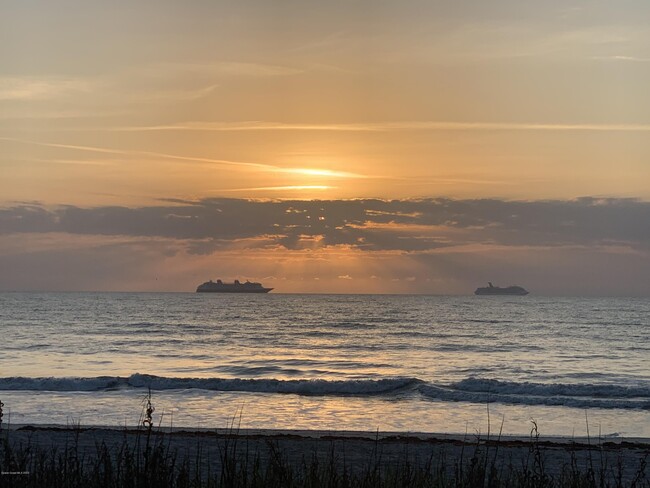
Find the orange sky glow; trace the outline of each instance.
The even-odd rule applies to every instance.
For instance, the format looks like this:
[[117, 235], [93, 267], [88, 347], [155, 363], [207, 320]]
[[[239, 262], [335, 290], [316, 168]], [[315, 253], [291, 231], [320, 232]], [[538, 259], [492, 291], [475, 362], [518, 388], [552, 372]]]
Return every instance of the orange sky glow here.
[[[65, 0], [62, 4], [42, 1], [6, 3], [0, 23], [0, 262], [6, 270], [0, 289], [29, 289], [42, 268], [63, 279], [40, 282], [43, 289], [190, 290], [209, 278], [261, 280], [279, 292], [468, 293], [484, 281], [519, 282], [546, 294], [650, 294], [647, 283], [637, 273], [650, 270], [649, 235], [634, 228], [646, 218], [650, 193], [650, 8], [642, 2], [465, 2], [385, 1], [337, 2], [198, 2], [185, 5], [145, 0], [124, 6]], [[295, 209], [304, 221], [282, 220]], [[107, 217], [132, 223], [114, 227]], [[622, 229], [609, 225], [613, 212]], [[221, 222], [229, 211], [238, 217]]]

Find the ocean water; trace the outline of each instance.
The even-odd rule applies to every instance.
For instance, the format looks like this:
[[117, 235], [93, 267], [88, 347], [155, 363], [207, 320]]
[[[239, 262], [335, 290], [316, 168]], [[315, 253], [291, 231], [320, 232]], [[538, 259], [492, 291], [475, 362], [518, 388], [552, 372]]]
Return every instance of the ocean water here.
[[259, 295], [172, 293], [1, 293], [0, 298], [0, 399], [4, 404], [4, 423], [26, 424], [136, 425], [140, 420], [145, 395], [151, 390], [155, 421], [163, 426], [431, 432], [481, 434], [502, 430], [505, 434], [529, 435], [534, 420], [544, 435], [589, 436], [616, 437], [650, 437], [650, 298], [622, 298], [475, 297], [354, 295]]

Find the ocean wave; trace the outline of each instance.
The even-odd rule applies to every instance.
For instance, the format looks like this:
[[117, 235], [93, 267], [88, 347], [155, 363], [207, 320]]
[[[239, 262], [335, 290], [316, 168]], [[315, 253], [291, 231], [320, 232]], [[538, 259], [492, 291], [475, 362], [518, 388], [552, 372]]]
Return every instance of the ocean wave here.
[[58, 378], [38, 378], [16, 377], [0, 378], [0, 390], [76, 392], [108, 391], [118, 389], [140, 389], [149, 388], [154, 391], [195, 389], [228, 392], [243, 392], [321, 396], [379, 396], [406, 393], [437, 401], [448, 402], [495, 403], [501, 404], [555, 406], [586, 409], [639, 409], [650, 410], [650, 385], [625, 386], [608, 384], [552, 384], [525, 382], [514, 382], [472, 377], [448, 384], [428, 383], [417, 378], [404, 377], [369, 379], [328, 380], [320, 379], [270, 379], [167, 377], [136, 373], [128, 377], [106, 376], [87, 378], [76, 377]]
[[500, 380], [470, 377], [448, 386], [456, 390], [467, 392], [516, 395], [589, 397], [604, 398], [650, 398], [650, 386], [623, 386], [612, 384], [566, 384], [499, 381]]
[[515, 382], [473, 377], [470, 377], [448, 385], [424, 384], [418, 387], [418, 391], [427, 398], [443, 401], [529, 405], [558, 406], [586, 409], [592, 408], [607, 409], [650, 409], [650, 386], [639, 385], [635, 386], [626, 386], [610, 384], [573, 384], [551, 383]]
[[65, 378], [36, 378], [18, 377], [0, 378], [0, 390], [57, 391], [67, 392], [78, 391], [97, 391], [123, 388], [149, 388], [155, 390], [199, 389], [217, 391], [229, 391], [310, 395], [376, 395], [389, 394], [401, 390], [415, 387], [422, 382], [415, 378], [406, 378], [402, 377], [377, 379], [340, 380], [304, 379], [297, 380], [255, 379], [193, 378], [163, 377], [136, 373], [128, 377], [114, 377], [104, 376], [92, 378], [69, 377]]
[[451, 388], [432, 385], [421, 385], [417, 389], [422, 395], [430, 399], [449, 402], [466, 402], [486, 404], [491, 403], [538, 406], [558, 406], [585, 409], [637, 409], [650, 410], [650, 399], [627, 399], [560, 396], [540, 396], [524, 394], [503, 394], [481, 391], [456, 390]]

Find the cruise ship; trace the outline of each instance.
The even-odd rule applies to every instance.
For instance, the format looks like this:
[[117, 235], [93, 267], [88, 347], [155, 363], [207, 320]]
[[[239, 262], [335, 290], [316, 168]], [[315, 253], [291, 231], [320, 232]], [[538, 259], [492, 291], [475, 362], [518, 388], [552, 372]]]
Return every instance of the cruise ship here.
[[220, 279], [215, 282], [211, 280], [202, 284], [197, 287], [196, 292], [227, 293], [269, 293], [274, 288], [265, 288], [259, 283], [247, 281], [244, 283], [240, 283], [238, 279], [231, 283], [224, 283]]
[[524, 296], [530, 293], [522, 287], [514, 285], [507, 287], [503, 288], [496, 286], [489, 282], [487, 287], [480, 287], [475, 290], [475, 295], [509, 295]]

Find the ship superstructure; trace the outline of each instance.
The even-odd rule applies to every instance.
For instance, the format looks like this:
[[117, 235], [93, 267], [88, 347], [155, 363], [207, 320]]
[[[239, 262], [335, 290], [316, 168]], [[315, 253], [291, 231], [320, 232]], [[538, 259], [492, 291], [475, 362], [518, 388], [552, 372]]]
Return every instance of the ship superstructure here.
[[225, 283], [219, 279], [215, 282], [211, 280], [198, 286], [196, 292], [228, 293], [269, 293], [274, 288], [264, 288], [261, 283], [246, 281], [245, 283], [241, 283], [238, 279], [231, 283]]

